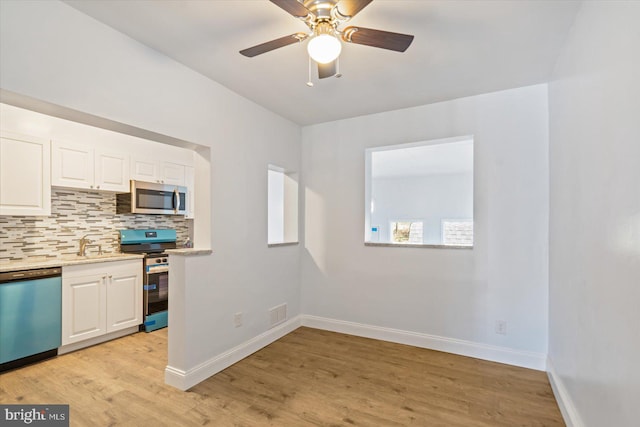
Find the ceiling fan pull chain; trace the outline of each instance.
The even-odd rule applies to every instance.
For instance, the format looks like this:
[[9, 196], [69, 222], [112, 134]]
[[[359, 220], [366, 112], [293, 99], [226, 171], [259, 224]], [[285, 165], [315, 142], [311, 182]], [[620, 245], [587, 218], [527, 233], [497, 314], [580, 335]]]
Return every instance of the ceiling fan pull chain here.
[[340, 57], [336, 58], [336, 72], [335, 77], [338, 78], [342, 77], [342, 73], [340, 71]]
[[306, 84], [309, 87], [313, 87], [314, 85], [314, 84], [311, 79], [312, 79], [311, 73], [312, 61], [310, 56], [308, 56], [308, 80]]

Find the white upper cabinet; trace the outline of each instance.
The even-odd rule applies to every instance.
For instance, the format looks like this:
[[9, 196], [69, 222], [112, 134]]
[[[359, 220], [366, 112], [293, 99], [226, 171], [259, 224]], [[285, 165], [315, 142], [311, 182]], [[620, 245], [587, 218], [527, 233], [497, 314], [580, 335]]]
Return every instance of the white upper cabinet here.
[[169, 184], [183, 186], [185, 185], [185, 166], [183, 165], [165, 161], [162, 165], [162, 180], [164, 184]]
[[92, 189], [94, 184], [94, 152], [93, 148], [80, 145], [73, 145], [57, 141], [53, 141], [52, 146], [52, 185], [56, 186], [89, 189]]
[[160, 165], [157, 161], [144, 158], [139, 158], [133, 157], [131, 161], [131, 179], [149, 182], [160, 182]]
[[88, 146], [72, 144], [53, 140], [52, 145], [51, 182], [53, 186], [121, 192], [129, 192], [129, 156], [125, 154], [111, 153], [95, 149]]
[[129, 166], [129, 156], [121, 153], [112, 153], [96, 150], [95, 155], [95, 184], [98, 189], [109, 191], [127, 192], [130, 188], [129, 179], [130, 179]]
[[178, 185], [182, 186], [185, 185], [185, 165], [166, 161], [160, 158], [148, 158], [150, 157], [140, 158], [136, 157], [131, 159], [131, 179], [164, 184]]
[[194, 154], [192, 150], [148, 140], [57, 118], [0, 103], [0, 123], [2, 127], [0, 166], [0, 215], [51, 215], [51, 187], [58, 187], [126, 193], [130, 192], [130, 179], [181, 186], [186, 186], [186, 168], [194, 166]]
[[49, 140], [31, 137], [3, 131], [0, 135], [0, 215], [43, 216], [51, 215], [50, 153], [50, 144]]

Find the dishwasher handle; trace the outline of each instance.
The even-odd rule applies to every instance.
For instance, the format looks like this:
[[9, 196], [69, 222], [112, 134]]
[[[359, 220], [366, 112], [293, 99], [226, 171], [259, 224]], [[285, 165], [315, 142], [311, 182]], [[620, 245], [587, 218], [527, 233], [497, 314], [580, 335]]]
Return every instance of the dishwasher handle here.
[[0, 284], [24, 280], [28, 280], [41, 279], [52, 277], [61, 277], [61, 267], [54, 267], [52, 268], [46, 268], [36, 269], [5, 272], [0, 272]]

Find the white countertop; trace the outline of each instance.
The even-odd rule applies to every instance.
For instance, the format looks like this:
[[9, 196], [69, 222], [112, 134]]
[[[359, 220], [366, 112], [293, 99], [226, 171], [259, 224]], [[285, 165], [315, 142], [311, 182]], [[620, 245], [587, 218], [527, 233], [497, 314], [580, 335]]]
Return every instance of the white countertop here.
[[204, 255], [208, 255], [212, 253], [211, 249], [188, 248], [179, 248], [175, 249], [168, 249], [164, 251], [170, 255], [174, 254], [176, 255], [191, 256]]
[[109, 253], [100, 255], [92, 255], [83, 257], [75, 255], [68, 255], [54, 258], [38, 257], [15, 261], [6, 261], [0, 262], [0, 272], [7, 272], [32, 269], [69, 266], [70, 265], [86, 264], [108, 262], [118, 261], [130, 259], [142, 259], [144, 255], [136, 254]]

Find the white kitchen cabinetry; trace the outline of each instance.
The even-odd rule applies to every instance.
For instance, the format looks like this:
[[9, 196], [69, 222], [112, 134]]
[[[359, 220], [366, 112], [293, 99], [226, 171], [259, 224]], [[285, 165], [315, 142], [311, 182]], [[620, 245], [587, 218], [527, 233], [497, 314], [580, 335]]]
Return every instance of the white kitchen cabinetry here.
[[160, 165], [157, 161], [144, 158], [132, 158], [131, 163], [131, 179], [140, 181], [160, 183]]
[[129, 192], [129, 156], [125, 154], [107, 152], [87, 146], [71, 144], [54, 140], [52, 143], [51, 182], [53, 186], [121, 192]]
[[63, 293], [62, 308], [63, 312], [62, 325], [62, 344], [64, 345], [106, 334], [106, 274], [94, 274], [75, 277], [63, 277]]
[[63, 267], [62, 276], [62, 342], [63, 346], [87, 340], [139, 325], [143, 322], [143, 308], [142, 269], [141, 260], [120, 261], [78, 265]]
[[183, 186], [185, 185], [185, 166], [183, 165], [165, 161], [162, 165], [162, 180], [164, 184], [169, 184]]
[[47, 216], [51, 214], [50, 152], [50, 141], [3, 131], [0, 135], [0, 215]]
[[131, 162], [131, 179], [157, 183], [177, 185], [181, 186], [185, 185], [185, 165], [172, 162], [155, 159], [143, 158], [133, 158]]
[[95, 184], [97, 189], [108, 191], [123, 192], [128, 192], [130, 189], [129, 156], [121, 153], [113, 153], [97, 150], [95, 151]]

